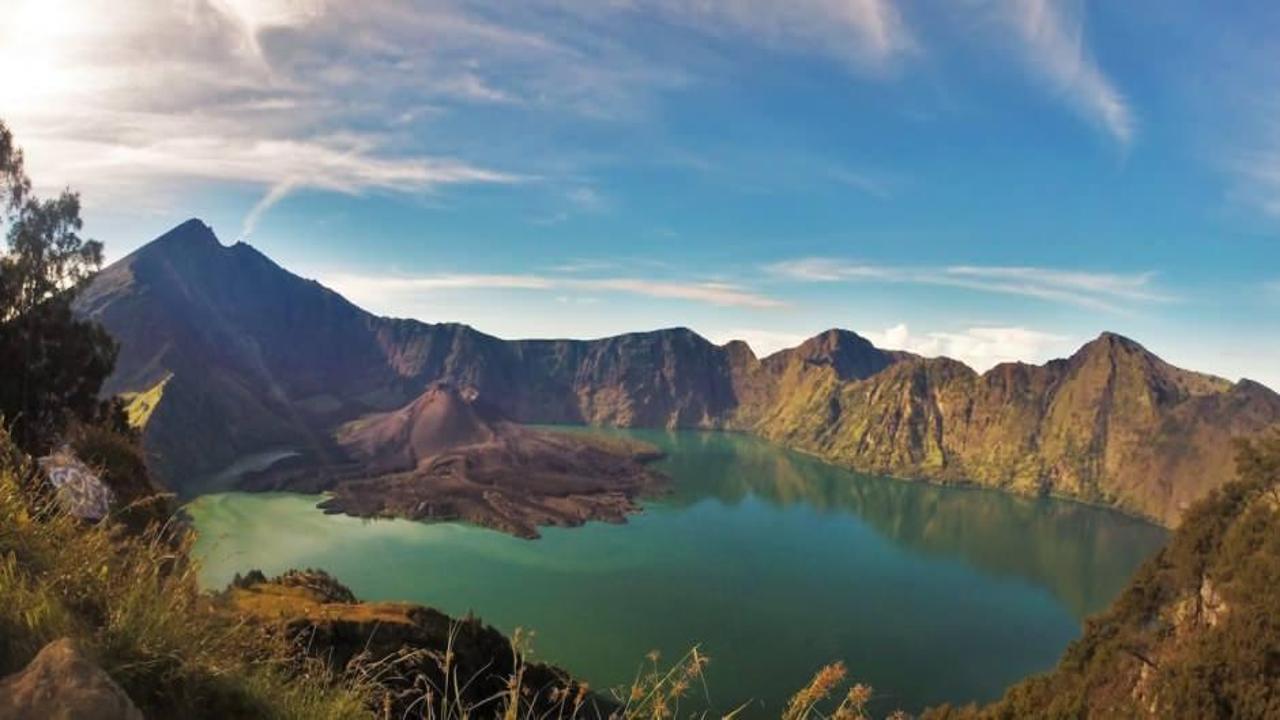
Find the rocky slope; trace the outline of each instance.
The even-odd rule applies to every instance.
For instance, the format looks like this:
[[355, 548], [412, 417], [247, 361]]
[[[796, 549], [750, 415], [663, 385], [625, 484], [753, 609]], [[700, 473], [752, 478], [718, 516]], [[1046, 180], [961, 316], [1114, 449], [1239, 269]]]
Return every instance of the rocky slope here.
[[247, 245], [221, 246], [206, 225], [191, 220], [105, 270], [76, 302], [78, 313], [99, 319], [123, 346], [108, 392], [135, 392], [150, 411], [144, 437], [154, 467], [170, 486], [190, 496], [218, 486], [226, 468], [247, 455], [286, 448], [314, 467], [342, 463], [343, 451], [332, 439], [333, 429], [358, 417], [405, 406], [435, 380], [478, 389], [504, 416], [520, 422], [748, 430], [860, 470], [948, 482], [972, 482], [1024, 493], [1050, 493], [1118, 506], [1172, 524], [1183, 507], [1232, 477], [1227, 439], [1255, 434], [1280, 420], [1280, 396], [1251, 381], [1231, 382], [1172, 367], [1130, 340], [1106, 333], [1069, 358], [1038, 366], [1007, 364], [980, 375], [957, 361], [884, 351], [849, 331], [831, 330], [789, 350], [758, 359], [744, 342], [716, 345], [681, 327], [589, 341], [551, 340], [502, 341], [462, 325], [424, 323], [371, 316], [318, 284], [290, 274]]
[[[331, 494], [320, 506], [327, 511], [363, 517], [402, 517], [412, 519], [460, 519], [527, 538], [537, 538], [539, 526], [576, 526], [590, 520], [620, 522], [639, 509], [636, 498], [662, 489], [666, 479], [643, 464], [662, 455], [654, 446], [617, 440], [606, 443], [589, 436], [533, 429], [511, 422], [473, 393], [464, 393], [445, 383], [435, 383], [415, 401], [396, 411], [374, 414], [343, 426], [337, 433], [338, 444], [350, 455], [355, 476], [322, 488]], [[297, 486], [286, 481], [281, 487], [293, 489]]]
[[992, 719], [1035, 717], [1072, 718], [1280, 718], [1280, 596], [1275, 583], [1280, 574], [1280, 434], [1241, 450], [1240, 478], [1194, 504], [1166, 547], [1143, 567], [1108, 611], [1087, 621], [1083, 637], [1070, 645], [1054, 671], [1017, 684], [998, 702], [985, 707], [938, 708], [924, 714], [929, 720]]
[[1175, 368], [1126, 338], [1106, 333], [1067, 358], [1043, 365], [1005, 364], [979, 375], [961, 363], [946, 359], [905, 359], [868, 378], [843, 384], [828, 377], [795, 393], [756, 427], [762, 435], [862, 470], [955, 482], [971, 482], [1028, 494], [1049, 493], [1115, 506], [1173, 525], [1185, 507], [1231, 477], [1231, 438], [1252, 435], [1280, 420], [1280, 396], [1249, 380], [1236, 383]]

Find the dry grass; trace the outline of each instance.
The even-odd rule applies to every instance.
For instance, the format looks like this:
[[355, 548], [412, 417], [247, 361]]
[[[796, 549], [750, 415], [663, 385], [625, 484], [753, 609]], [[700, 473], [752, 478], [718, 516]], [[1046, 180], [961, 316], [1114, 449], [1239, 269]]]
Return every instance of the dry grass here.
[[[808, 685], [803, 688], [792, 697], [782, 715], [782, 720], [870, 720], [871, 716], [866, 707], [874, 695], [871, 686], [859, 683], [852, 684], [841, 694], [837, 694], [847, 681], [847, 671], [843, 663], [838, 662], [826, 666], [818, 671]], [[889, 720], [906, 720], [906, 714], [898, 711], [889, 716]], [[840, 700], [830, 707], [830, 699], [835, 694]], [[829, 706], [824, 710], [824, 704]]]
[[199, 718], [253, 717], [274, 718], [353, 718], [366, 717], [364, 690], [326, 675], [315, 665], [289, 662], [282, 646], [217, 612], [199, 589], [187, 553], [187, 536], [173, 527], [155, 528], [139, 536], [126, 534], [115, 524], [87, 525], [60, 512], [44, 494], [30, 490], [31, 466], [12, 453], [0, 468], [0, 673], [21, 669], [45, 643], [63, 637], [74, 637], [149, 716]]

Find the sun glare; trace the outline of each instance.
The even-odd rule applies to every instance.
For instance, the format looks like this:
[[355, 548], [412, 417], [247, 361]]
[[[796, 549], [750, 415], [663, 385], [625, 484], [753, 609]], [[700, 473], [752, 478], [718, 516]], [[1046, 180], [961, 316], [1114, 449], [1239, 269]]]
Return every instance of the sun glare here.
[[76, 48], [76, 40], [93, 27], [93, 8], [64, 0], [23, 0], [10, 13], [10, 19], [0, 30], [0, 111], [10, 118], [28, 115], [66, 98], [77, 90], [77, 75], [69, 61]]

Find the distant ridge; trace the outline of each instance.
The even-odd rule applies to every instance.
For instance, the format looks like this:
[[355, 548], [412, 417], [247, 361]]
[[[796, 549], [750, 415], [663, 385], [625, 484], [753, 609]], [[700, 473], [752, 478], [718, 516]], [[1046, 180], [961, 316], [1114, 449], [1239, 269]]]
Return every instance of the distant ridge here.
[[851, 331], [832, 329], [791, 348], [760, 359], [740, 340], [718, 346], [684, 327], [591, 340], [502, 340], [457, 323], [433, 324], [372, 316], [320, 284], [291, 274], [245, 243], [223, 247], [205, 223], [191, 219], [103, 271], [78, 299], [76, 311], [99, 320], [122, 344], [119, 364], [106, 389], [111, 394], [150, 391], [169, 378], [143, 435], [154, 466], [173, 487], [188, 494], [203, 492], [203, 480], [248, 454], [289, 447], [320, 468], [344, 457], [333, 436], [337, 427], [362, 416], [403, 407], [436, 381], [477, 389], [505, 416], [520, 422], [747, 430], [856, 469], [945, 482], [969, 482], [1030, 494], [1056, 494], [1114, 506], [1173, 525], [1183, 507], [1232, 477], [1230, 438], [1253, 435], [1280, 422], [1280, 396], [1256, 382], [1230, 381], [1173, 367], [1130, 339], [1106, 332], [1068, 358], [1037, 366], [1010, 362], [980, 374], [957, 361], [882, 350]]

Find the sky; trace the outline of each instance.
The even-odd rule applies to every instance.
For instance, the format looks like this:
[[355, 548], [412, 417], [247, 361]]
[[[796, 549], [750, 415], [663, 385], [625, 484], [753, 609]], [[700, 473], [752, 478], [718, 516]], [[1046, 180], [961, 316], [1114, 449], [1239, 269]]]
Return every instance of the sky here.
[[471, 2], [367, 0], [0, 0], [0, 114], [25, 148], [28, 170], [43, 193], [69, 186], [82, 193], [87, 232], [116, 260], [190, 216], [210, 223], [224, 243], [247, 241], [295, 273], [317, 279], [373, 312], [430, 321], [460, 321], [501, 337], [591, 337], [671, 326], [689, 326], [717, 342], [741, 337], [763, 356], [833, 326], [852, 329], [885, 347], [956, 357], [981, 370], [1010, 359], [1037, 362], [1066, 355], [1104, 330], [1127, 334], [1176, 365], [1280, 385], [1280, 2], [975, 0], [475, 0]]

